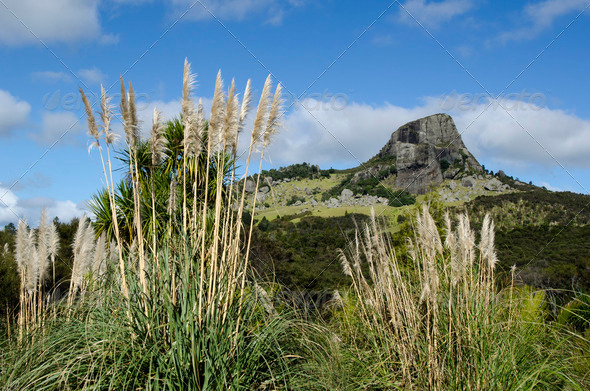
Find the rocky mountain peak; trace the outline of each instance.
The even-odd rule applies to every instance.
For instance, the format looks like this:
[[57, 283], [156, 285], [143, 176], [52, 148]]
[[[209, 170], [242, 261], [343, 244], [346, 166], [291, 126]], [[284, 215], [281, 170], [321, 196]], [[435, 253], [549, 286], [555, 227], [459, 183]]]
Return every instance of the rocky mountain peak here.
[[377, 156], [381, 159], [388, 159], [395, 158], [397, 170], [395, 182], [396, 187], [406, 190], [411, 193], [420, 194], [426, 193], [431, 186], [438, 186], [446, 178], [452, 179], [463, 173], [483, 171], [481, 166], [465, 146], [451, 116], [444, 114], [437, 114], [407, 123], [396, 130]]

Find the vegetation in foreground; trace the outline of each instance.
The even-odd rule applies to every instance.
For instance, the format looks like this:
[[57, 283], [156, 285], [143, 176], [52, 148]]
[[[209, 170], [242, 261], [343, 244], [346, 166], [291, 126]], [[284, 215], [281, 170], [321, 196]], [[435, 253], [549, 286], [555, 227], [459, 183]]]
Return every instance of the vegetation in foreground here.
[[[259, 284], [250, 272], [254, 215], [244, 212], [245, 189], [234, 180], [235, 145], [250, 103], [249, 82], [240, 105], [232, 82], [228, 95], [224, 94], [220, 74], [217, 79], [211, 116], [206, 122], [200, 105], [196, 108], [191, 99], [192, 76], [187, 62], [183, 80], [183, 113], [180, 121], [171, 125], [181, 130], [182, 141], [171, 154], [168, 134], [155, 111], [151, 141], [144, 146], [139, 140], [132, 86], [127, 94], [123, 88], [121, 107], [128, 149], [123, 160], [129, 176], [121, 185], [113, 182], [111, 174], [112, 134], [110, 130], [111, 108], [103, 90], [99, 128], [87, 103], [88, 125], [104, 164], [107, 187], [96, 204], [104, 215], [92, 226], [84, 219], [77, 225], [73, 249], [73, 270], [66, 299], [52, 298], [47, 261], [60, 251], [48, 245], [52, 225], [44, 218], [39, 229], [31, 230], [23, 222], [16, 231], [16, 263], [20, 272], [19, 302], [16, 322], [8, 314], [6, 335], [0, 355], [0, 384], [7, 390], [93, 389], [98, 390], [144, 389], [148, 390], [307, 389], [311, 390], [456, 389], [587, 389], [590, 385], [587, 370], [590, 359], [588, 297], [581, 295], [554, 316], [547, 312], [544, 293], [511, 283], [497, 288], [494, 225], [488, 215], [483, 217], [479, 236], [472, 230], [468, 216], [461, 213], [454, 222], [448, 214], [438, 226], [426, 207], [410, 218], [404, 252], [396, 250], [387, 231], [373, 217], [348, 230], [352, 239], [340, 252], [332, 249], [349, 287], [331, 296], [329, 303], [317, 311], [300, 311], [300, 307], [292, 306], [281, 286]], [[280, 114], [280, 85], [272, 98], [270, 78], [266, 81], [256, 114], [249, 148], [264, 151], [277, 127]]]

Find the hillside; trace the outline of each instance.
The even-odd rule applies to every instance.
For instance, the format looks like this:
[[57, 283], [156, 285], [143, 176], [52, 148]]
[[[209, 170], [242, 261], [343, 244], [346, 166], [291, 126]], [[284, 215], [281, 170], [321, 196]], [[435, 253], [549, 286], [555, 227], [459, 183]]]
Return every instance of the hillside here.
[[[292, 289], [321, 289], [338, 287], [349, 283], [340, 273], [338, 263], [333, 260], [334, 249], [345, 245], [355, 227], [374, 209], [377, 215], [387, 220], [395, 240], [396, 232], [408, 230], [408, 218], [414, 215], [416, 204], [435, 201], [440, 208], [468, 211], [474, 224], [481, 222], [485, 213], [490, 213], [496, 224], [500, 275], [507, 273], [513, 264], [517, 267], [519, 281], [536, 287], [584, 291], [590, 291], [590, 210], [586, 208], [590, 201], [590, 197], [572, 193], [554, 193], [514, 179], [503, 172], [492, 173], [484, 169], [465, 147], [451, 118], [445, 115], [435, 115], [406, 124], [393, 133], [387, 144], [372, 158], [357, 167], [345, 170], [323, 170], [311, 164], [305, 163], [262, 172], [260, 191], [255, 192], [254, 178], [249, 179], [250, 207], [255, 193], [258, 227], [253, 257], [259, 260], [261, 273], [266, 275], [271, 268], [283, 282]], [[421, 175], [426, 179], [418, 179], [419, 186], [408, 185], [408, 181]]]
[[343, 216], [347, 213], [369, 213], [372, 206], [387, 216], [396, 217], [401, 212], [398, 208], [422, 200], [425, 194], [434, 192], [439, 195], [445, 204], [457, 205], [485, 195], [495, 195], [533, 189], [534, 187], [509, 177], [501, 171], [494, 175], [483, 168], [465, 146], [451, 117], [445, 114], [436, 114], [404, 125], [395, 131], [382, 149], [372, 158], [356, 167], [344, 170], [322, 170], [319, 166], [303, 163], [262, 172], [258, 191], [256, 192], [256, 176], [249, 178], [245, 191], [251, 194], [247, 203], [252, 206], [255, 192], [258, 216], [271, 220], [279, 216], [303, 213], [321, 217]]

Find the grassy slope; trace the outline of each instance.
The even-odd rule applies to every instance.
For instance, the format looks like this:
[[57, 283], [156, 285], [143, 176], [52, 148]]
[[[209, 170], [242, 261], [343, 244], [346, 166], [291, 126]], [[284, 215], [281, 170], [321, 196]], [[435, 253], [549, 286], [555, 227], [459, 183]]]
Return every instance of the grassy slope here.
[[[481, 221], [485, 212], [490, 212], [497, 225], [497, 247], [500, 260], [499, 270], [505, 272], [514, 264], [520, 269], [519, 277], [525, 283], [544, 288], [576, 289], [586, 291], [590, 290], [590, 246], [589, 237], [590, 208], [586, 208], [590, 202], [590, 197], [569, 193], [553, 193], [541, 189], [500, 193], [470, 189], [460, 186], [453, 193], [469, 201], [444, 202], [437, 196], [443, 208], [469, 210], [474, 221]], [[285, 251], [269, 251], [266, 261], [281, 269], [283, 263], [287, 263], [289, 272], [307, 275], [312, 270], [317, 273], [336, 273], [337, 269], [330, 265], [327, 272], [321, 272], [333, 260], [323, 256], [321, 251], [316, 251], [318, 246], [329, 252], [333, 246], [315, 242], [313, 254], [310, 258], [308, 244], [311, 237], [320, 235], [325, 241], [341, 244], [342, 231], [335, 231], [331, 237], [309, 227], [310, 217], [324, 218], [340, 226], [347, 215], [370, 215], [372, 207], [352, 206], [329, 208], [320, 204], [321, 194], [340, 183], [348, 173], [337, 172], [328, 179], [304, 179], [274, 185], [266, 202], [269, 206], [257, 212], [257, 220], [281, 221], [270, 228], [272, 232], [260, 233], [266, 242], [265, 246], [277, 246]], [[393, 207], [377, 204], [374, 208], [376, 215], [385, 217], [392, 233], [398, 232], [402, 226], [398, 221], [398, 216], [406, 216], [412, 207]], [[310, 205], [288, 206], [284, 204], [293, 196], [306, 197], [305, 188], [318, 190], [311, 196], [320, 202], [315, 208]], [[312, 284], [316, 288], [328, 287], [340, 285], [342, 279], [328, 277]], [[310, 282], [308, 278], [286, 278], [282, 272], [283, 278], [300, 283]], [[449, 181], [445, 181], [434, 193], [438, 194], [439, 189], [448, 189]], [[418, 196], [417, 204], [425, 201], [426, 196]], [[320, 265], [326, 262], [325, 267], [317, 269], [308, 265]], [[299, 227], [302, 221], [307, 223]]]

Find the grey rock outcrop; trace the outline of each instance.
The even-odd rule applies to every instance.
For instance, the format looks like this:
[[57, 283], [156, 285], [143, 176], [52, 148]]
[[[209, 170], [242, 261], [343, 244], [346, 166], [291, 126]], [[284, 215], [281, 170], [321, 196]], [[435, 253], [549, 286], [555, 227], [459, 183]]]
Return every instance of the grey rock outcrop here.
[[484, 186], [484, 188], [489, 191], [502, 191], [503, 189], [503, 183], [496, 178], [491, 178]]
[[266, 201], [267, 197], [267, 193], [257, 193], [256, 198], [257, 202], [262, 203]]
[[462, 186], [469, 188], [473, 188], [475, 186], [476, 182], [476, 180], [472, 177], [471, 176], [463, 178], [461, 182]]
[[256, 189], [256, 185], [255, 182], [251, 181], [252, 180], [247, 180], [246, 182], [245, 191], [248, 193], [254, 193]]
[[345, 201], [349, 199], [354, 196], [354, 194], [351, 190], [347, 189], [343, 189], [339, 198], [341, 201]]
[[[482, 171], [482, 167], [466, 148], [452, 118], [445, 114], [437, 114], [407, 123], [394, 132], [388, 142], [379, 153], [377, 157], [384, 158], [395, 155], [397, 168], [396, 187], [403, 189], [416, 194], [425, 194], [431, 186], [439, 186], [443, 180], [443, 173], [440, 162], [445, 161], [450, 165], [458, 163], [468, 171]], [[458, 173], [453, 171], [449, 176], [454, 177]]]

